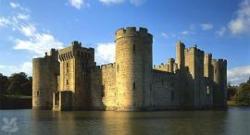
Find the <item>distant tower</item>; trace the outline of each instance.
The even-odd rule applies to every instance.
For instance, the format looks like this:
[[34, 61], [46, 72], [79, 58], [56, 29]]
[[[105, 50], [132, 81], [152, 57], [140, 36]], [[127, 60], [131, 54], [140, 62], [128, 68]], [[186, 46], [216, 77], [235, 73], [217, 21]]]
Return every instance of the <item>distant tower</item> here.
[[178, 65], [178, 69], [183, 69], [185, 66], [185, 55], [184, 57], [185, 53], [184, 55], [185, 46], [184, 43], [183, 43], [180, 41], [179, 40], [176, 44], [176, 62]]
[[212, 72], [213, 74], [212, 69], [212, 55], [210, 52], [209, 54], [205, 54], [204, 59], [204, 77], [206, 77], [212, 80], [213, 80], [212, 75], [213, 77]]
[[175, 67], [175, 59], [173, 58], [169, 58], [168, 62], [169, 68], [169, 70], [168, 71], [172, 73], [174, 73], [175, 69], [174, 71]]
[[202, 85], [202, 80], [204, 76], [204, 51], [201, 50], [197, 48], [196, 44], [195, 47], [192, 47], [188, 49], [186, 49], [186, 58], [185, 63], [188, 67], [188, 70], [192, 77], [191, 81], [192, 83], [191, 87], [192, 91], [192, 95], [194, 96], [190, 99], [193, 99], [193, 106], [196, 108], [198, 108], [202, 106], [202, 96], [204, 92], [202, 89], [203, 83]]
[[32, 103], [33, 109], [52, 109], [53, 102], [53, 98], [52, 95], [57, 89], [57, 77], [59, 74], [59, 68], [58, 55], [58, 51], [54, 49], [51, 49], [50, 54], [45, 53], [45, 57], [41, 58], [34, 58], [32, 62], [33, 66], [33, 70], [32, 92]]
[[213, 59], [212, 61], [213, 69], [213, 80], [215, 84], [214, 83], [214, 88], [213, 95], [214, 95], [213, 99], [213, 103], [215, 107], [225, 107], [226, 105], [226, 95], [227, 77], [227, 61], [222, 59], [218, 59], [218, 60]]
[[189, 63], [188, 65], [189, 71], [191, 74], [194, 80], [195, 79], [199, 79], [199, 78], [204, 76], [204, 51], [201, 50], [196, 47], [196, 44], [195, 47], [191, 47], [189, 50], [189, 55], [188, 60], [189, 58]]
[[117, 98], [117, 106], [118, 110], [136, 110], [141, 109], [151, 104], [150, 98], [150, 94], [152, 87], [151, 81], [152, 75], [152, 36], [145, 28], [141, 28], [137, 31], [135, 27], [128, 27], [125, 29], [123, 28], [116, 31], [116, 40], [115, 38], [116, 46], [116, 88], [118, 93]]
[[59, 104], [54, 106], [59, 106], [56, 110], [62, 110], [71, 109], [78, 110], [89, 109], [91, 105], [90, 92], [90, 86], [91, 82], [90, 75], [90, 69], [94, 67], [95, 67], [94, 56], [94, 49], [92, 48], [85, 48], [81, 47], [81, 43], [76, 41], [74, 41], [71, 46], [63, 49], [59, 50], [60, 70], [60, 78], [59, 85], [60, 83], [59, 92], [55, 94], [55, 103]]
[[192, 47], [191, 49], [190, 47], [189, 54], [189, 65], [188, 63], [189, 67], [188, 66], [189, 70], [189, 71], [193, 78], [193, 79], [197, 78], [196, 67], [197, 56], [196, 58], [197, 54], [197, 48], [196, 47]]

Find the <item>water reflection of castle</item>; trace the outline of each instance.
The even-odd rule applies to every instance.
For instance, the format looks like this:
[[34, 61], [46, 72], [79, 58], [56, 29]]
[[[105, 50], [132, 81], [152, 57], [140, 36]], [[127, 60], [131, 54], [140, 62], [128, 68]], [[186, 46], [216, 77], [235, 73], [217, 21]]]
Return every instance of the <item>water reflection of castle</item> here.
[[81, 47], [81, 43], [74, 41], [71, 46], [60, 50], [52, 49], [49, 55], [47, 52], [44, 58], [33, 58], [33, 108], [42, 109], [65, 110], [113, 110], [124, 111], [147, 110], [154, 110], [196, 108], [225, 107], [226, 105], [225, 91], [227, 79], [227, 61], [222, 59], [216, 60], [212, 58], [212, 54], [206, 54], [201, 50], [196, 47], [186, 48], [182, 42], [177, 42], [176, 47], [176, 60], [172, 58], [166, 63], [152, 67], [152, 36], [144, 27], [137, 30], [134, 26], [117, 30], [115, 34], [116, 52], [115, 63], [105, 65], [97, 66], [94, 60], [94, 49]]

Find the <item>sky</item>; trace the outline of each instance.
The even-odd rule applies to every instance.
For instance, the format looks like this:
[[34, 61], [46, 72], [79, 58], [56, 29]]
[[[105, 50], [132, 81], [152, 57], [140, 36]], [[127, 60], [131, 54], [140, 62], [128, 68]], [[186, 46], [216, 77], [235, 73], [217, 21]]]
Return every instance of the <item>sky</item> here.
[[228, 81], [232, 84], [238, 84], [247, 80], [250, 75], [250, 0], [44, 0], [40, 1], [30, 0], [0, 0], [0, 73], [7, 75], [17, 72], [25, 72], [32, 76], [32, 58], [43, 56], [45, 52], [53, 48], [59, 49], [68, 46], [74, 40], [80, 41], [84, 47], [91, 47], [95, 48], [96, 62], [99, 64], [104, 64], [114, 62], [114, 34], [116, 30], [122, 27], [134, 26], [139, 27], [146, 27], [153, 36], [153, 64], [165, 63], [169, 57], [175, 57], [175, 43], [180, 40], [184, 42], [187, 48], [196, 45], [206, 52], [213, 54], [213, 58], [222, 58], [228, 60]]

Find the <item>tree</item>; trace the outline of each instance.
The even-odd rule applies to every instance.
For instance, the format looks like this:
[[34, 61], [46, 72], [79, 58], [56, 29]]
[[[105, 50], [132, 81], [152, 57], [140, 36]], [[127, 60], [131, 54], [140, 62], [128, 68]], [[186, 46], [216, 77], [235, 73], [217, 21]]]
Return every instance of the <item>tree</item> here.
[[31, 86], [32, 78], [30, 81], [29, 79], [25, 73], [23, 72], [19, 73], [15, 73], [10, 76], [9, 79], [8, 94], [13, 95], [31, 95], [31, 94], [32, 89], [31, 91], [32, 84]]
[[250, 105], [250, 79], [245, 83], [240, 84], [239, 91], [237, 95], [237, 103], [240, 105]]
[[21, 85], [22, 89], [23, 89], [22, 93], [23, 95], [27, 95], [31, 96], [32, 94], [32, 77], [28, 77], [27, 79], [28, 79], [26, 82]]
[[227, 87], [227, 100], [234, 100], [236, 96], [238, 87], [236, 86], [231, 86], [230, 82]]
[[249, 85], [250, 83], [250, 76], [247, 82]]
[[2, 95], [6, 94], [7, 89], [8, 85], [8, 77], [3, 75], [4, 74], [0, 73], [0, 95]]

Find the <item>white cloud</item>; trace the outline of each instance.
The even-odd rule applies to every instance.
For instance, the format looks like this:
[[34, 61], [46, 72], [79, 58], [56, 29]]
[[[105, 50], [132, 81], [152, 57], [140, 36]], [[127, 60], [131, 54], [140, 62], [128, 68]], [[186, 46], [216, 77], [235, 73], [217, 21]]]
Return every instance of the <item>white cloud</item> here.
[[17, 15], [17, 18], [23, 20], [28, 20], [30, 16], [29, 15], [20, 13], [20, 14]]
[[202, 30], [206, 31], [209, 30], [213, 29], [213, 24], [207, 23], [202, 24], [200, 25]]
[[5, 27], [10, 24], [10, 20], [4, 17], [0, 17], [0, 28], [3, 27]]
[[248, 80], [250, 76], [250, 65], [246, 66], [238, 67], [228, 70], [228, 82], [229, 82], [234, 85], [237, 85]]
[[223, 36], [227, 30], [225, 27], [221, 27], [217, 32], [216, 30], [216, 34], [219, 36]]
[[184, 36], [190, 35], [194, 35], [195, 33], [195, 32], [187, 30], [185, 30], [180, 33], [180, 34]]
[[20, 4], [12, 2], [9, 3], [12, 8], [16, 8], [20, 7]]
[[165, 38], [169, 38], [169, 35], [167, 33], [163, 32], [162, 31], [161, 36]]
[[18, 39], [16, 40], [16, 44], [14, 48], [14, 49], [21, 50], [27, 50], [34, 53], [39, 56], [43, 56], [45, 52], [49, 51], [51, 48], [55, 48], [59, 49], [63, 48], [63, 43], [57, 40], [53, 35], [44, 33], [37, 33], [33, 35], [30, 38], [26, 39]]
[[[18, 12], [17, 14], [13, 16], [5, 17], [0, 18], [0, 25], [4, 25], [9, 26], [6, 28], [12, 28], [10, 29], [15, 30], [17, 29], [20, 34], [22, 34], [24, 38], [20, 39], [12, 39], [12, 41], [15, 41], [15, 45], [12, 49], [21, 50], [26, 50], [32, 52], [36, 56], [40, 56], [44, 55], [45, 52], [51, 50], [49, 49], [54, 48], [58, 49], [63, 47], [63, 43], [56, 39], [52, 34], [45, 32], [41, 31], [31, 22], [30, 17], [30, 16], [26, 11], [22, 10], [21, 11], [13, 10]], [[11, 2], [10, 5], [13, 9], [17, 9], [18, 8], [23, 9], [27, 9], [25, 8], [20, 6], [20, 4]]]
[[30, 62], [24, 62], [20, 67], [20, 69], [19, 70], [28, 74], [28, 75], [32, 75], [32, 63]]
[[228, 25], [228, 27], [231, 32], [231, 33], [236, 35], [239, 34], [250, 33], [250, 0], [243, 0], [240, 5], [238, 10], [237, 10], [235, 18], [230, 21]]
[[30, 62], [25, 62], [21, 64], [16, 66], [12, 65], [0, 65], [0, 68], [1, 72], [2, 72], [6, 75], [8, 76], [12, 74], [13, 73], [24, 72], [31, 76], [32, 74], [32, 63]]
[[107, 5], [114, 4], [120, 4], [126, 1], [124, 0], [99, 0], [100, 2]]
[[36, 30], [36, 27], [34, 25], [30, 24], [21, 26], [20, 27], [19, 29], [21, 33], [28, 37], [34, 36], [32, 35], [35, 34]]
[[98, 65], [102, 64], [113, 63], [115, 60], [115, 44], [113, 43], [99, 43], [95, 49], [95, 56], [97, 64], [100, 64]]
[[182, 31], [181, 34], [184, 35], [188, 35], [189, 33], [189, 31]]
[[16, 9], [17, 9], [28, 12], [29, 10], [26, 8], [22, 7], [19, 3], [11, 2], [9, 4], [11, 8]]
[[128, 2], [133, 5], [135, 6], [139, 6], [143, 4], [146, 0], [99, 0], [100, 2], [106, 5], [119, 4], [126, 2]]
[[146, 0], [130, 0], [130, 3], [136, 6], [139, 6], [143, 4]]
[[80, 9], [85, 6], [89, 7], [91, 5], [85, 1], [87, 0], [69, 0], [70, 5], [76, 8], [76, 9]]
[[245, 24], [246, 25], [244, 21], [245, 20], [237, 19], [232, 21], [229, 23], [229, 28], [233, 34], [238, 34], [242, 33], [246, 31], [245, 26], [246, 28]]
[[161, 35], [162, 37], [167, 39], [168, 38], [175, 38], [176, 36], [176, 35], [172, 33], [170, 34], [171, 33], [162, 32]]
[[[15, 45], [14, 44], [13, 49], [18, 50], [26, 50], [33, 53], [33, 57], [36, 56], [44, 56], [44, 53], [52, 48], [54, 48], [59, 49], [63, 47], [63, 43], [56, 39], [55, 36], [47, 32], [41, 31], [40, 31], [38, 27], [36, 27], [30, 18], [29, 9], [20, 6], [20, 4], [16, 3], [10, 3], [11, 8], [12, 7], [15, 14], [14, 16], [0, 17], [0, 27], [4, 25], [6, 29], [8, 28], [13, 30], [16, 32], [20, 33], [23, 37], [18, 39], [13, 37], [10, 41], [14, 41]], [[24, 62], [23, 64], [14, 66], [12, 65], [0, 65], [0, 69], [2, 73], [9, 74], [10, 76], [11, 73], [18, 72], [25, 72], [31, 75], [31, 72], [32, 66], [31, 62]]]

